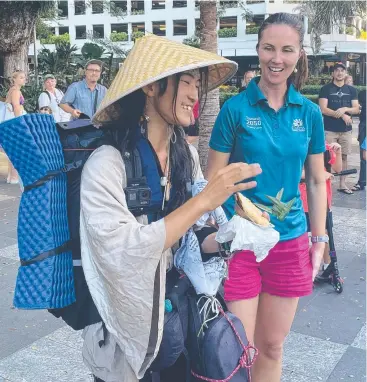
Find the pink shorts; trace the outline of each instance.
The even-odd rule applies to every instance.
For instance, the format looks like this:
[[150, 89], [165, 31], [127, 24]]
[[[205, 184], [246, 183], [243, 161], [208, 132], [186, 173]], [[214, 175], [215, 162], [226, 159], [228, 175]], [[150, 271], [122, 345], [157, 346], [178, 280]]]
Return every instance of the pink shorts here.
[[307, 233], [295, 239], [277, 243], [264, 260], [257, 263], [253, 251], [240, 251], [236, 253], [229, 263], [229, 276], [225, 283], [225, 301], [233, 301], [253, 298], [263, 292], [282, 297], [299, 297], [311, 294], [313, 289], [312, 276], [312, 264], [309, 252], [309, 241]]

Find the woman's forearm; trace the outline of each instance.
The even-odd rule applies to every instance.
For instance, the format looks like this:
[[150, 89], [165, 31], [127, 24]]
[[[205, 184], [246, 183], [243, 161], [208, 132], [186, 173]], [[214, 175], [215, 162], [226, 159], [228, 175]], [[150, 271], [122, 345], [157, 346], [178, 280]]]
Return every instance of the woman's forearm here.
[[327, 201], [326, 184], [325, 180], [316, 182], [311, 179], [307, 185], [307, 197], [309, 210], [309, 214], [312, 236], [320, 236], [325, 234], [326, 213], [327, 209]]

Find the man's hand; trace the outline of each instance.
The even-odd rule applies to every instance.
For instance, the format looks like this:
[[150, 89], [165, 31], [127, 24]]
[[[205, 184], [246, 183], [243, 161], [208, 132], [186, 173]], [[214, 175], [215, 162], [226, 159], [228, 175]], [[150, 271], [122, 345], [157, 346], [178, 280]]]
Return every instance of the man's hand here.
[[352, 125], [352, 118], [348, 115], [344, 114], [342, 117], [342, 118], [346, 124], [347, 126]]
[[347, 109], [346, 107], [341, 107], [343, 108], [340, 108], [336, 110], [334, 116], [335, 114], [335, 118], [339, 118], [343, 116], [346, 113]]
[[81, 111], [77, 109], [74, 109], [71, 114], [72, 114], [72, 117], [76, 118], [80, 118], [79, 117], [81, 113]]

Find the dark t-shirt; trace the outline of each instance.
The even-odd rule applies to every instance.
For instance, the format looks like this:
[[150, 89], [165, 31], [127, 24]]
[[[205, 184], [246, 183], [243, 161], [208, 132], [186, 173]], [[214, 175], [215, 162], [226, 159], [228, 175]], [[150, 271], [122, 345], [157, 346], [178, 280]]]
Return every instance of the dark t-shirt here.
[[[336, 110], [343, 107], [352, 107], [352, 100], [357, 100], [357, 90], [352, 86], [348, 85], [344, 85], [341, 87], [339, 87], [332, 82], [322, 87], [320, 93], [319, 98], [324, 98], [328, 99], [327, 107], [332, 110]], [[350, 124], [348, 127], [342, 118], [336, 118], [324, 115], [324, 128], [326, 131], [339, 132], [344, 132], [352, 130], [352, 126]]]

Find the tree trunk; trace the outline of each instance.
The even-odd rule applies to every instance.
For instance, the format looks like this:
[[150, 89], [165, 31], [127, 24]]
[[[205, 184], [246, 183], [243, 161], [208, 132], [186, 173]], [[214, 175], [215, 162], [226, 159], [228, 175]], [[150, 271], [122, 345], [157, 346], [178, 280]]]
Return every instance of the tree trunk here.
[[25, 44], [20, 46], [17, 51], [7, 52], [9, 53], [4, 53], [4, 76], [9, 77], [14, 71], [18, 70], [22, 70], [28, 73], [28, 52], [29, 44]]
[[[206, 169], [209, 147], [209, 141], [214, 123], [219, 112], [219, 90], [217, 89], [208, 94], [205, 106], [200, 115], [199, 124], [199, 154], [201, 167], [204, 173]], [[201, 25], [200, 30], [200, 48], [213, 53], [217, 53], [218, 48], [217, 35], [217, 2], [213, 0], [202, 0], [200, 3], [200, 21]]]
[[0, 55], [4, 57], [4, 77], [10, 77], [13, 71], [19, 69], [28, 72], [28, 50], [34, 29], [35, 23], [40, 10], [43, 6], [41, 1], [5, 1], [1, 2], [0, 19]]

